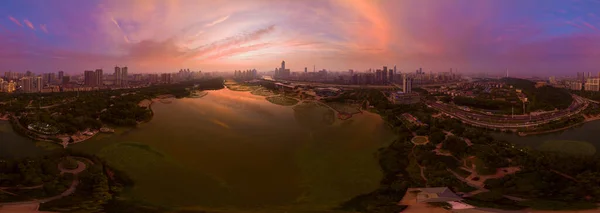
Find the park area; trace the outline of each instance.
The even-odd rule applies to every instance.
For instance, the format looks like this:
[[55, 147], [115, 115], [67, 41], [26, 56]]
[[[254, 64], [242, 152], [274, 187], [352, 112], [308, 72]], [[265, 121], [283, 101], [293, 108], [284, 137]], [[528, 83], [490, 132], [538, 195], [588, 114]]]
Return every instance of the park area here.
[[359, 113], [361, 112], [358, 105], [353, 105], [344, 103], [334, 102], [328, 102], [326, 104], [336, 111], [340, 113], [349, 114], [354, 114]]
[[270, 97], [267, 97], [266, 100], [274, 104], [285, 106], [291, 106], [296, 105], [299, 101], [296, 99], [284, 96], [274, 96]]
[[260, 96], [264, 96], [266, 97], [276, 95], [275, 93], [270, 90], [267, 89], [263, 87], [261, 87], [257, 89], [252, 91], [251, 94]]

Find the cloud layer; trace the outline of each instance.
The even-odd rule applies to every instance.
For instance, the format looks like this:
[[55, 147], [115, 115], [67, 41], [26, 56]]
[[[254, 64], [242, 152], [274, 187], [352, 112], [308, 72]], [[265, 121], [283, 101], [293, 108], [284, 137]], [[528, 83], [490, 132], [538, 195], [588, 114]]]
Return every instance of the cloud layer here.
[[302, 70], [313, 65], [330, 70], [364, 69], [395, 65], [407, 71], [422, 67], [426, 70], [440, 71], [456, 68], [466, 72], [500, 72], [508, 67], [516, 73], [539, 75], [568, 75], [578, 71], [597, 72], [600, 66], [600, 13], [600, 0], [561, 1], [551, 2], [540, 0], [525, 1], [461, 0], [446, 1], [428, 0], [324, 0], [320, 1], [270, 0], [128, 0], [82, 1], [68, 0], [50, 3], [38, 0], [23, 0], [0, 10], [0, 69], [5, 70], [46, 72], [60, 70], [77, 73], [85, 69], [127, 64], [133, 72], [166, 72], [184, 68], [227, 71], [237, 69], [256, 68], [260, 70], [271, 70], [283, 59], [292, 70]]

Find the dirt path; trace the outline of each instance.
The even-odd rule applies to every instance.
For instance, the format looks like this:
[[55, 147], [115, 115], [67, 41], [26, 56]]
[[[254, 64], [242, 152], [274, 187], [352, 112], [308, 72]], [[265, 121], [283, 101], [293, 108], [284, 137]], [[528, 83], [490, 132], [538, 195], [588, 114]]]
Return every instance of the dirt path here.
[[573, 177], [558, 171], [553, 169], [549, 170], [561, 176], [576, 182], [580, 182], [578, 180]]
[[49, 202], [55, 200], [65, 197], [74, 193], [79, 183], [79, 179], [78, 174], [86, 169], [86, 164], [80, 161], [77, 161], [78, 167], [75, 169], [71, 170], [64, 168], [59, 162], [58, 169], [61, 171], [61, 175], [65, 173], [70, 173], [74, 175], [74, 179], [71, 184], [69, 188], [60, 194], [52, 197], [45, 198], [39, 199], [35, 199], [30, 201], [12, 202], [0, 203], [0, 212], [15, 212], [8, 209], [27, 209], [31, 206], [35, 205], [37, 211], [37, 207], [41, 203]]
[[[475, 164], [471, 164], [471, 167], [467, 166], [467, 161], [466, 158], [463, 162], [463, 167], [458, 168], [467, 171], [471, 173], [470, 175], [464, 178], [455, 172], [449, 169], [447, 170], [451, 173], [457, 178], [465, 183], [470, 186], [478, 189], [474, 191], [466, 194], [464, 197], [468, 197], [480, 193], [490, 191], [485, 188], [485, 181], [489, 179], [497, 179], [502, 178], [507, 175], [514, 174], [522, 169], [519, 167], [513, 167], [497, 168], [496, 173], [492, 175], [481, 175], [477, 173], [476, 166]], [[511, 199], [510, 196], [506, 198]], [[471, 158], [473, 157], [468, 157]]]
[[427, 184], [427, 178], [425, 176], [424, 171], [425, 167], [419, 164], [416, 158], [416, 154], [414, 154], [414, 150], [417, 145], [413, 145], [413, 147], [412, 147], [410, 155], [412, 155], [420, 169], [420, 174], [425, 183], [426, 186]]

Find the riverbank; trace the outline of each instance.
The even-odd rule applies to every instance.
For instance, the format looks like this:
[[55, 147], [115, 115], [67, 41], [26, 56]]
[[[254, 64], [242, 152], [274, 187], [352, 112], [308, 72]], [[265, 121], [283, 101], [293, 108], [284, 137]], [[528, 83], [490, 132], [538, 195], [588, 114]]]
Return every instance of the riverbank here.
[[598, 116], [584, 116], [585, 118], [585, 120], [581, 122], [571, 125], [564, 127], [563, 127], [556, 129], [542, 131], [530, 132], [518, 132], [517, 134], [520, 136], [525, 137], [523, 136], [538, 135], [552, 133], [566, 130], [582, 125], [588, 122], [599, 120], [600, 120], [600, 115], [596, 115]]

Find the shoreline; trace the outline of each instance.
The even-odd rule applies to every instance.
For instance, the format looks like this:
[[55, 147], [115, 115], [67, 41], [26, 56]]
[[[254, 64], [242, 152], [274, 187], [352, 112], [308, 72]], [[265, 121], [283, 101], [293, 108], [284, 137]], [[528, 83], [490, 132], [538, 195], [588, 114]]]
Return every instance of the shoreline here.
[[556, 129], [547, 130], [543, 131], [529, 132], [518, 132], [517, 135], [522, 137], [534, 135], [539, 135], [557, 132], [570, 129], [586, 123], [589, 122], [593, 121], [600, 120], [600, 115], [587, 117], [587, 116], [584, 115], [585, 119], [584, 121], [571, 125], [564, 127], [563, 127]]

